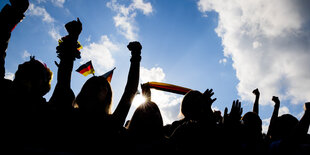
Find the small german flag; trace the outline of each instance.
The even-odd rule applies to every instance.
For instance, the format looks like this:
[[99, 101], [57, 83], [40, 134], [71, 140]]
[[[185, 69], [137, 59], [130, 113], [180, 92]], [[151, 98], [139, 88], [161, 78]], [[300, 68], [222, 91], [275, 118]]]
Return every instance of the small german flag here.
[[89, 75], [90, 74], [94, 74], [95, 72], [91, 61], [88, 61], [88, 62], [80, 66], [76, 71], [80, 73], [85, 76]]
[[102, 77], [106, 78], [108, 82], [111, 82], [112, 77], [113, 73], [116, 68], [115, 66], [113, 69], [109, 71], [102, 75]]
[[147, 82], [147, 84], [148, 84], [150, 88], [154, 88], [155, 89], [169, 92], [179, 94], [184, 95], [191, 90], [191, 89], [175, 85], [165, 83], [157, 82]]

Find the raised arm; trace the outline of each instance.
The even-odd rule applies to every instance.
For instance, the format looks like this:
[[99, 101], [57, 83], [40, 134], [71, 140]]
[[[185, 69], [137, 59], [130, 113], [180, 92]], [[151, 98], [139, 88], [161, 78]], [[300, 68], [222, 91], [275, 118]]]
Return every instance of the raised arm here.
[[226, 107], [224, 111], [224, 124], [229, 126], [231, 125], [240, 124], [241, 116], [242, 116], [243, 108], [241, 107], [241, 103], [238, 99], [233, 101], [230, 113], [228, 115], [228, 108]]
[[252, 91], [254, 92], [252, 92], [255, 96], [255, 101], [253, 107], [253, 112], [257, 113], [258, 116], [259, 112], [259, 101], [260, 93], [258, 89], [258, 88]]
[[25, 16], [24, 17], [24, 13], [28, 8], [29, 4], [28, 0], [10, 0], [11, 4], [11, 5], [8, 4], [4, 6], [0, 13], [0, 62], [0, 72], [1, 80], [4, 79], [5, 73], [5, 62], [6, 52], [11, 34], [11, 33], [17, 24], [22, 21], [22, 20]]
[[274, 108], [271, 119], [270, 118], [270, 122], [267, 133], [267, 137], [271, 137], [270, 136], [274, 127], [274, 123], [276, 119], [278, 116], [280, 105], [280, 101], [278, 97], [274, 96], [272, 98], [272, 102], [273, 100], [275, 104], [274, 107]]
[[147, 101], [151, 101], [151, 92], [150, 88], [149, 83], [143, 83], [145, 84], [141, 84], [142, 94], [146, 99]]
[[299, 136], [303, 136], [306, 135], [309, 129], [310, 123], [310, 102], [306, 102], [304, 106], [305, 110], [304, 114], [300, 120], [297, 126], [297, 133], [301, 135]]
[[78, 42], [78, 37], [82, 30], [82, 24], [79, 19], [78, 17], [77, 20], [74, 20], [66, 24], [65, 27], [68, 33], [68, 35], [64, 37], [59, 40], [59, 47], [58, 45], [56, 49], [57, 49], [58, 57], [60, 59], [60, 63], [59, 64], [55, 63], [58, 67], [57, 82], [55, 89], [52, 96], [50, 100], [50, 103], [54, 104], [59, 110], [70, 110], [72, 107], [72, 100], [73, 102], [75, 96], [71, 88], [71, 78], [73, 66], [74, 62], [76, 58], [80, 59], [80, 53], [78, 49], [81, 45]]
[[140, 63], [141, 59], [141, 51], [142, 47], [140, 43], [136, 41], [137, 42], [130, 42], [127, 47], [131, 52], [131, 56], [132, 56], [130, 60], [131, 62], [127, 81], [126, 85], [125, 90], [118, 105], [113, 114], [113, 117], [118, 120], [121, 126], [123, 126], [128, 113], [131, 106], [132, 101], [137, 91], [139, 80]]
[[204, 102], [203, 106], [203, 110], [206, 118], [202, 118], [204, 119], [208, 119], [210, 122], [210, 120], [215, 121], [215, 117], [213, 113], [212, 108], [211, 108], [213, 103], [215, 102], [216, 98], [211, 99], [213, 98], [212, 97], [214, 94], [213, 89], [206, 89], [206, 90], [203, 94], [203, 98]]

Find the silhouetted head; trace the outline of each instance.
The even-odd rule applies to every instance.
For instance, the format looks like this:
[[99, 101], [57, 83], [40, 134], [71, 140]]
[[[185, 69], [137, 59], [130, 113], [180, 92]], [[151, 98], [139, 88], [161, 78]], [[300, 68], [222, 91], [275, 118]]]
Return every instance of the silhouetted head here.
[[218, 123], [222, 121], [222, 117], [221, 112], [222, 111], [216, 110], [214, 112], [214, 116], [217, 123], [218, 121]]
[[73, 104], [77, 104], [80, 110], [86, 112], [98, 112], [106, 114], [111, 114], [112, 100], [112, 90], [110, 84], [104, 77], [100, 76], [93, 76], [86, 81], [82, 88], [80, 92], [77, 96]]
[[15, 89], [24, 93], [28, 95], [41, 96], [43, 96], [50, 90], [51, 86], [52, 75], [53, 75], [49, 68], [44, 64], [34, 58], [35, 57], [30, 57], [30, 61], [28, 61], [18, 66], [18, 70], [16, 71], [14, 80], [13, 82]]
[[273, 140], [277, 140], [282, 139], [290, 135], [298, 123], [299, 122], [298, 119], [290, 114], [283, 114], [283, 115], [275, 119], [274, 123], [274, 127], [272, 133], [271, 132], [271, 137]]
[[199, 119], [200, 116], [203, 111], [202, 105], [203, 103], [203, 94], [200, 92], [195, 90], [191, 90], [186, 94], [185, 95], [182, 101], [181, 106], [181, 112], [184, 116], [185, 118], [190, 119]]
[[143, 135], [157, 136], [161, 134], [162, 136], [163, 132], [163, 121], [162, 116], [158, 107], [155, 102], [150, 101], [146, 101], [146, 102], [137, 107], [132, 117], [128, 126], [128, 130], [132, 133]]
[[258, 135], [262, 133], [262, 121], [258, 115], [256, 114], [258, 113], [252, 112], [247, 112], [242, 118], [243, 124], [245, 128], [245, 132], [249, 133], [250, 134], [256, 134]]

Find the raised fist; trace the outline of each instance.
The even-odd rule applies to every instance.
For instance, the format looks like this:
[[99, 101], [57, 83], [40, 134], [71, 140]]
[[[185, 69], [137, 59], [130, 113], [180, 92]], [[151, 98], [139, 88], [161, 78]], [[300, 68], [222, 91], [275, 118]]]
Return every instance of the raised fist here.
[[278, 97], [274, 96], [272, 97], [272, 101], [276, 102], [274, 103], [279, 103], [280, 101]]
[[254, 89], [252, 93], [256, 95], [256, 96], [259, 95], [260, 95], [260, 93], [257, 87], [255, 90]]
[[28, 9], [29, 5], [29, 1], [27, 0], [10, 0], [11, 6], [17, 10], [18, 12], [23, 13]]
[[141, 53], [142, 46], [141, 45], [138, 41], [133, 41], [135, 42], [130, 42], [127, 46], [127, 47], [132, 53], [132, 55], [140, 55]]
[[69, 34], [69, 36], [76, 37], [78, 37], [82, 30], [82, 24], [79, 19], [78, 17], [77, 20], [73, 20], [73, 21], [67, 23], [65, 26], [66, 29]]
[[275, 103], [274, 107], [277, 109], [279, 109], [280, 105], [280, 101], [278, 97], [277, 96], [273, 96], [272, 99], [272, 101], [276, 102]]

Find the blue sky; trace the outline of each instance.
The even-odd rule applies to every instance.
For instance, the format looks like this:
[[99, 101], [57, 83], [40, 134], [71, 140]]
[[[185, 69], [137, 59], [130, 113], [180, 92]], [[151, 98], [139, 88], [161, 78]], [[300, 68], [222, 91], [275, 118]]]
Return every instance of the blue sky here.
[[[79, 39], [84, 48], [81, 50], [82, 59], [75, 61], [74, 70], [83, 63], [92, 60], [97, 75], [103, 74], [116, 66], [111, 83], [114, 94], [113, 99], [115, 107], [118, 102], [126, 83], [129, 66], [130, 53], [125, 46], [131, 41], [138, 40], [143, 45], [140, 78], [141, 83], [149, 81], [156, 81], [174, 84], [202, 91], [208, 88], [213, 88], [217, 99], [212, 108], [223, 111], [225, 107], [230, 107], [233, 100], [238, 99], [242, 100], [244, 112], [252, 110], [254, 95], [250, 92], [258, 87], [261, 92], [260, 116], [266, 126], [273, 110], [272, 95], [280, 96], [281, 104], [280, 114], [290, 113], [298, 118], [303, 114], [303, 103], [310, 100], [310, 83], [309, 42], [309, 12], [304, 6], [309, 2], [300, 1], [292, 2], [288, 0], [281, 1], [277, 0], [271, 3], [265, 0], [257, 1], [236, 0], [227, 2], [207, 0], [96, 0], [89, 1], [83, 0], [30, 0], [30, 6], [22, 23], [18, 25], [12, 34], [11, 40], [7, 51], [6, 66], [7, 78], [12, 78], [19, 64], [29, 59], [29, 55], [35, 55], [38, 60], [44, 61], [54, 74], [52, 89], [56, 83], [57, 69], [53, 61], [59, 61], [56, 55], [57, 40], [62, 36], [67, 35], [64, 27], [66, 23], [79, 17], [84, 27]], [[179, 108], [182, 96], [153, 90], [153, 100], [160, 106], [165, 123], [170, 123], [178, 118]], [[72, 77], [72, 88], [77, 96], [84, 82], [91, 76], [85, 77], [74, 71]], [[1, 8], [10, 0], [2, 0], [0, 4]], [[128, 120], [136, 106], [136, 102], [131, 109]], [[45, 96], [48, 100], [52, 93], [53, 89]]]

